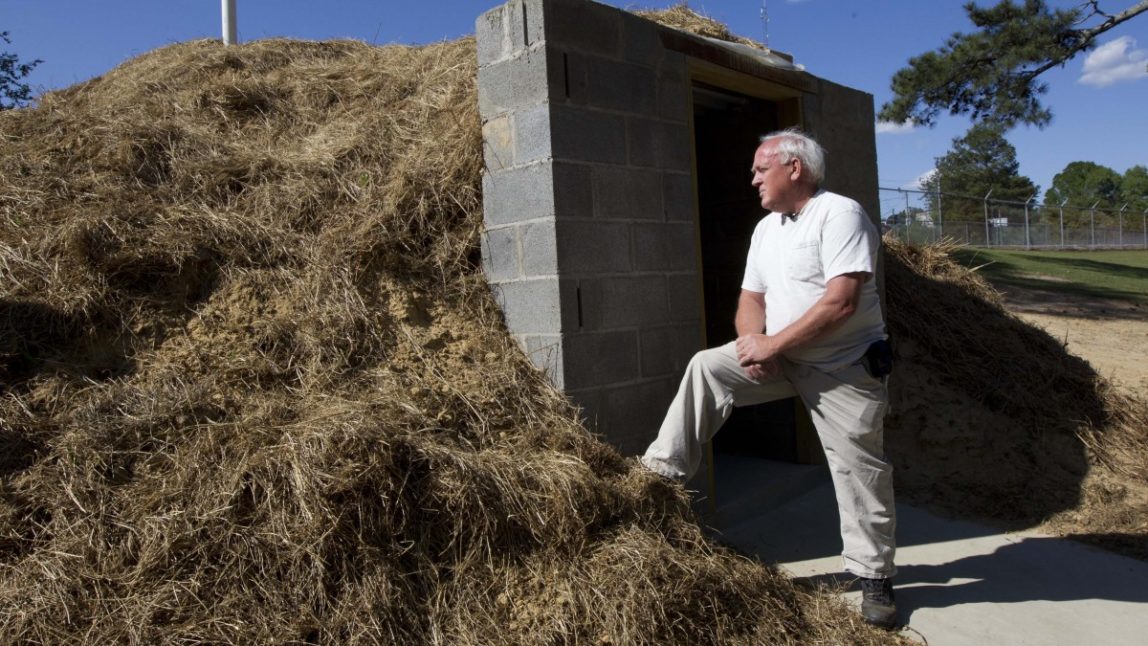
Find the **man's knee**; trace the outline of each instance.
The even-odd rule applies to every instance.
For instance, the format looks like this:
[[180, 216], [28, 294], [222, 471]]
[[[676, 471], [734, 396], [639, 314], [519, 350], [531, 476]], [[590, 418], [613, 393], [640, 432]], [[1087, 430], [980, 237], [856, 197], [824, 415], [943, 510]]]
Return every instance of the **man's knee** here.
[[693, 363], [704, 366], [717, 366], [731, 360], [724, 346], [719, 346], [702, 350], [695, 353], [691, 361]]

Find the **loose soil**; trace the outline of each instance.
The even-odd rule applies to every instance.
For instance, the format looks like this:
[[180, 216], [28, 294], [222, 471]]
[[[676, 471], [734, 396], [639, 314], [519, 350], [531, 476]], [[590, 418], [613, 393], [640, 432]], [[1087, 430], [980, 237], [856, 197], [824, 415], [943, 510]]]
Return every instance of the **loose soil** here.
[[1143, 361], [1148, 354], [1148, 304], [1109, 299], [1099, 299], [1017, 287], [1008, 287], [1001, 292], [1007, 309], [1029, 323], [1040, 327], [1064, 344], [1067, 351], [1088, 361], [1098, 373], [1112, 381], [1119, 389], [1143, 399], [1148, 399], [1148, 362]]

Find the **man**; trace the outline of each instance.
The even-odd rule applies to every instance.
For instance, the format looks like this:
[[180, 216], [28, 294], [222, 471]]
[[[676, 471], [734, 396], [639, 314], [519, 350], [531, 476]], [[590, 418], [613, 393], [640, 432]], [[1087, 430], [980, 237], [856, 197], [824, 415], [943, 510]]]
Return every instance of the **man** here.
[[892, 364], [874, 278], [879, 235], [863, 209], [855, 201], [819, 188], [824, 176], [824, 151], [815, 141], [794, 129], [763, 136], [753, 159], [752, 184], [759, 192], [762, 207], [770, 212], [760, 221], [753, 234], [735, 320], [738, 340], [694, 355], [656, 439], [641, 459], [644, 466], [669, 479], [687, 480], [700, 464], [702, 447], [718, 430], [734, 408], [798, 395], [809, 410], [829, 464], [838, 502], [845, 569], [861, 578], [863, 592], [862, 615], [868, 623], [891, 629], [897, 621], [893, 595], [895, 517], [891, 465], [883, 455], [882, 434], [887, 395], [884, 378]]

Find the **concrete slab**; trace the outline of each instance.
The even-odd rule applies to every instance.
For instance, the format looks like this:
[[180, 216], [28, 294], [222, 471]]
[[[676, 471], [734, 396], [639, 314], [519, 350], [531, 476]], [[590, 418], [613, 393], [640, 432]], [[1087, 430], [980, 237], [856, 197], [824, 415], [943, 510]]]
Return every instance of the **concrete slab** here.
[[[974, 523], [944, 518], [905, 504], [898, 504], [897, 601], [906, 636], [937, 646], [1000, 644], [1021, 645], [1148, 644], [1148, 564], [1067, 540], [1032, 532], [1006, 533]], [[725, 513], [712, 516], [721, 540], [764, 561], [779, 565], [800, 580], [837, 587], [849, 602], [860, 603], [853, 579], [841, 571], [840, 544], [835, 499], [827, 473], [821, 470], [818, 483], [807, 492], [756, 513]]]

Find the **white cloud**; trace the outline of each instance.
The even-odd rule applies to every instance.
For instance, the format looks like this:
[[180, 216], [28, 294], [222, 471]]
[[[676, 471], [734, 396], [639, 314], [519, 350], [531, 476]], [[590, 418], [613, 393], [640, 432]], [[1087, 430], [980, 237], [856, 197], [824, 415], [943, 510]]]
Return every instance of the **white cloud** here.
[[1129, 36], [1122, 36], [1105, 44], [1088, 54], [1083, 64], [1083, 73], [1077, 82], [1098, 87], [1103, 87], [1124, 81], [1134, 81], [1148, 77], [1148, 50], [1136, 49], [1136, 40]]
[[876, 122], [875, 128], [876, 134], [906, 134], [911, 132], [916, 128], [916, 123], [911, 119], [905, 123], [901, 124], [890, 122], [880, 121]]
[[899, 188], [915, 190], [923, 190], [925, 187], [927, 182], [938, 172], [936, 168], [933, 168], [923, 173], [910, 183]]

